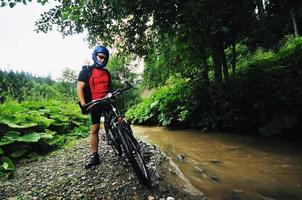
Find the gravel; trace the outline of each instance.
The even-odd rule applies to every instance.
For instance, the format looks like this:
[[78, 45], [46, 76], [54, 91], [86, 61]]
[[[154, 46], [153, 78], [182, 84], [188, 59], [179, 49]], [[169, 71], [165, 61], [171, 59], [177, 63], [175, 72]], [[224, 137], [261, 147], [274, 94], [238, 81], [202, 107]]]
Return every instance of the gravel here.
[[130, 199], [135, 200], [148, 199], [159, 199], [163, 200], [170, 199], [184, 199], [193, 200], [197, 199], [202, 200], [208, 199], [203, 195], [193, 195], [186, 192], [166, 180], [163, 174], [167, 174], [168, 170], [163, 163], [168, 162], [165, 155], [161, 154], [159, 149], [152, 145], [140, 142], [141, 148], [147, 161], [147, 165], [151, 173], [152, 186], [148, 188], [142, 185], [137, 179], [130, 165], [124, 161], [120, 161], [114, 154], [111, 148], [104, 141], [100, 141], [99, 151], [101, 158], [101, 164], [94, 169], [85, 169], [84, 164], [88, 157], [89, 153], [89, 143], [87, 138], [83, 139], [79, 139], [73, 146], [58, 150], [41, 159], [31, 162], [18, 162], [17, 169], [13, 176], [9, 178], [2, 178], [0, 185], [0, 199], [36, 199], [54, 199], [61, 200], [72, 199], [76, 200], [88, 199], [111, 200]]

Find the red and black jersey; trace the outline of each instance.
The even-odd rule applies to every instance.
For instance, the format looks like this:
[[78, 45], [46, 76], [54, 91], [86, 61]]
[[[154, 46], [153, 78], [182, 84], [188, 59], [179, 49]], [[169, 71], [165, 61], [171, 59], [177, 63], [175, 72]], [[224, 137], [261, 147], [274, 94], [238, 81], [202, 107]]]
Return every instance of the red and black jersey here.
[[105, 69], [101, 69], [93, 67], [88, 66], [84, 66], [81, 71], [78, 77], [78, 81], [86, 82], [84, 90], [85, 101], [86, 103], [92, 100], [93, 100], [104, 97], [110, 91], [110, 87], [111, 79], [109, 71]]
[[110, 76], [108, 71], [103, 69], [93, 68], [92, 71], [89, 81], [89, 84], [92, 96], [92, 100], [93, 100], [104, 97], [110, 90]]

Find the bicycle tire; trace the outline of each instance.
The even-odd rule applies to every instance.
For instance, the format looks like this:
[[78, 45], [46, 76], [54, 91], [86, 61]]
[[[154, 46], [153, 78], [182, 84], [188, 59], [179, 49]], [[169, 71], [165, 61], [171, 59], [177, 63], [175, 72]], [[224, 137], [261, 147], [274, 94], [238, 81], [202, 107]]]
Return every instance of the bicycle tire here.
[[107, 133], [110, 138], [109, 139], [109, 143], [111, 144], [109, 144], [112, 148], [114, 152], [115, 155], [120, 157], [122, 155], [122, 151], [119, 143], [116, 139], [113, 133], [112, 132], [111, 128], [110, 128], [106, 130]]
[[121, 142], [126, 152], [126, 154], [133, 169], [140, 182], [146, 186], [150, 186], [151, 184], [151, 179], [150, 174], [143, 158], [143, 157], [135, 144], [132, 137], [129, 136], [129, 134], [125, 128], [121, 123], [117, 128]]

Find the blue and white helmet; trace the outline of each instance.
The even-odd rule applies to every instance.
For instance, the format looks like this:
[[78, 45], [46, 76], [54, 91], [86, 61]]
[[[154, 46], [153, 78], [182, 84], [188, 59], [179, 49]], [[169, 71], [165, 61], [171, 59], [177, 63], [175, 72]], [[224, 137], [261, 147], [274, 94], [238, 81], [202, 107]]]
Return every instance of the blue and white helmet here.
[[[97, 67], [103, 69], [101, 68], [105, 68], [105, 66], [106, 66], [109, 59], [109, 52], [107, 48], [103, 46], [99, 45], [95, 47], [92, 54], [92, 58], [94, 62], [94, 65], [97, 66]], [[97, 56], [98, 53], [102, 53], [102, 54], [106, 55], [106, 57], [104, 63], [102, 64], [98, 61]]]

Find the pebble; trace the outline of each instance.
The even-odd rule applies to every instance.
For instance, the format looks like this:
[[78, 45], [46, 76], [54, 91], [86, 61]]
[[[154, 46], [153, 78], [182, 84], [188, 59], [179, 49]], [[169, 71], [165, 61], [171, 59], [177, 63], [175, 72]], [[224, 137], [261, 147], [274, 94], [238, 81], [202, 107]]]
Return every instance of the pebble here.
[[211, 181], [215, 182], [219, 182], [219, 178], [217, 176], [211, 175], [210, 178]]
[[178, 160], [184, 160], [185, 158], [185, 156], [181, 154], [180, 154], [178, 155], [177, 156]]
[[154, 200], [156, 199], [152, 196], [148, 196], [148, 200]]
[[207, 160], [210, 162], [214, 164], [218, 164], [222, 162], [221, 161], [217, 159], [210, 159], [212, 160]]

